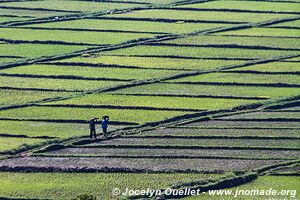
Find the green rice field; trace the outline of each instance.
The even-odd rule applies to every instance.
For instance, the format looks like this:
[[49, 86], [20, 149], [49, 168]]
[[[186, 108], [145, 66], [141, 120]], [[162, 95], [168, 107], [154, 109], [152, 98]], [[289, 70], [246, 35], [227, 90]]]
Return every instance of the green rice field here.
[[[84, 200], [167, 199], [215, 199], [226, 200], [233, 199], [232, 194], [212, 194], [211, 192], [250, 190], [262, 190], [290, 191], [284, 195], [240, 195], [234, 198], [242, 200], [269, 199], [299, 199], [300, 119], [300, 31], [300, 0], [217, 0], [213, 1], [189, 0], [25, 0], [2, 0], [0, 7], [0, 199], [65, 200], [69, 199]], [[178, 191], [201, 191], [198, 195]], [[178, 193], [167, 194], [171, 187]], [[109, 116], [107, 130], [105, 116]]]

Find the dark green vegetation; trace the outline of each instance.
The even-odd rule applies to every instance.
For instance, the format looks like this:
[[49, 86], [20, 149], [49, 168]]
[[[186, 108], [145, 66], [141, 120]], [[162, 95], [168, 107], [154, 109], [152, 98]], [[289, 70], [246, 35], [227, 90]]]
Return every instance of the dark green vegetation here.
[[[112, 199], [111, 188], [164, 189], [172, 185], [177, 188], [200, 188], [204, 190], [232, 187], [247, 188], [255, 187], [262, 188], [295, 189], [298, 180], [294, 175], [299, 173], [300, 109], [299, 104], [300, 82], [299, 1], [196, 1], [159, 0], [103, 1], [51, 0], [21, 1], [14, 0], [0, 3], [0, 128], [0, 198], [57, 199], [69, 199], [84, 193], [92, 194], [101, 199]], [[90, 140], [87, 119], [110, 115], [109, 139], [99, 135], [98, 140]], [[285, 185], [279, 182], [278, 175], [284, 176]], [[99, 123], [96, 132], [101, 132]], [[203, 194], [201, 198], [212, 198]]]

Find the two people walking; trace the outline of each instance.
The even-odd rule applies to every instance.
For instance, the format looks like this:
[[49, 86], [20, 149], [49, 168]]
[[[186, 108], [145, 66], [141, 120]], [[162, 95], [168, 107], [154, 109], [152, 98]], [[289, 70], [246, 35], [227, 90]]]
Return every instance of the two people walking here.
[[[99, 118], [94, 118], [89, 121], [90, 135], [90, 137], [91, 139], [95, 138], [95, 139], [97, 138], [96, 133], [96, 125]], [[108, 124], [109, 116], [103, 116], [101, 123], [101, 125], [103, 132], [104, 137], [106, 137], [108, 134], [107, 130], [108, 128]]]

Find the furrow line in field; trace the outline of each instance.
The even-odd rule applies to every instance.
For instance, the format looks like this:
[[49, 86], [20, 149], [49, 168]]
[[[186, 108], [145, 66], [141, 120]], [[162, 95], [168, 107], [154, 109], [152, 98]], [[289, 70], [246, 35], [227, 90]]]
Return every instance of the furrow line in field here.
[[63, 10], [55, 9], [39, 8], [29, 8], [25, 7], [9, 6], [4, 6], [0, 4], [0, 9], [7, 9], [22, 10], [37, 11], [45, 11], [56, 12], [71, 13], [82, 13], [81, 11], [77, 11]]
[[279, 29], [287, 29], [296, 30], [300, 30], [300, 27], [285, 26], [275, 26], [273, 27], [271, 26], [266, 28], [276, 29], [274, 30]]
[[17, 90], [24, 91], [38, 91], [53, 92], [84, 92], [84, 90], [72, 90], [56, 89], [40, 88], [29, 88], [21, 87], [23, 88], [17, 87], [0, 87], [1, 90], [14, 90], [19, 91]]
[[141, 34], [170, 34], [172, 33], [161, 32], [157, 32], [139, 31], [123, 30], [105, 29], [95, 29], [77, 28], [57, 28], [39, 27], [14, 27], [12, 28], [18, 29], [22, 29], [39, 30], [62, 30], [66, 31], [83, 32], [99, 32], [118, 33], [131, 33], [136, 34], [134, 33]]
[[33, 154], [32, 157], [47, 157], [52, 158], [50, 157], [61, 158], [67, 157], [80, 158], [115, 158], [136, 159], [220, 159], [249, 160], [294, 160], [298, 158], [296, 157], [284, 157], [286, 158], [278, 157], [248, 157], [228, 156], [194, 156], [182, 155], [178, 156], [164, 155], [166, 156], [160, 155], [159, 156], [153, 155], [144, 155], [146, 156], [141, 155], [137, 156], [125, 155], [117, 156], [119, 155], [87, 155], [61, 154], [53, 154], [55, 155], [49, 154]]
[[121, 17], [101, 17], [97, 18], [93, 17], [87, 17], [87, 19], [97, 19], [108, 20], [127, 21], [136, 21], [151, 22], [170, 23], [175, 23], [179, 21], [181, 22], [188, 23], [210, 23], [229, 24], [233, 24], [231, 25], [238, 24], [244, 24], [248, 22], [231, 21], [213, 20], [202, 20], [184, 19], [176, 19], [158, 18], [139, 18]]
[[241, 13], [257, 13], [274, 14], [300, 14], [300, 12], [288, 12], [280, 11], [262, 10], [256, 10], [238, 9], [234, 9], [216, 8], [182, 8], [178, 8], [174, 7], [172, 8], [163, 8], [166, 10], [170, 10], [187, 11], [207, 11], [224, 12]]
[[300, 148], [294, 147], [269, 147], [263, 146], [265, 147], [259, 146], [210, 146], [190, 145], [186, 146], [182, 145], [178, 146], [174, 145], [121, 145], [105, 144], [101, 144], [99, 145], [89, 145], [79, 146], [75, 146], [73, 147], [80, 148], [124, 148], [145, 149], [194, 149], [221, 149], [226, 150], [224, 149], [231, 150], [275, 150], [279, 151], [286, 150], [300, 150]]
[[170, 127], [173, 129], [184, 129], [199, 130], [197, 129], [203, 130], [207, 129], [212, 130], [217, 130], [221, 129], [228, 130], [234, 130], [238, 129], [245, 130], [253, 130], [251, 129], [264, 130], [296, 130], [300, 129], [300, 125], [299, 127], [247, 127], [243, 126], [229, 127], [215, 126], [215, 127], [197, 126], [186, 126], [183, 125], [179, 126]]
[[222, 122], [231, 121], [239, 121], [256, 122], [300, 122], [300, 118], [270, 118], [258, 119], [252, 118], [248, 118], [246, 119], [214, 119], [214, 121], [224, 121]]
[[122, 137], [125, 138], [132, 138], [147, 139], [145, 138], [152, 139], [253, 139], [262, 140], [260, 139], [266, 140], [270, 139], [271, 140], [292, 140], [290, 139], [300, 140], [300, 137], [284, 136], [226, 136], [212, 135], [206, 136], [208, 135], [191, 136], [187, 135], [143, 135], [141, 136], [137, 135], [133, 135], [131, 136]]
[[243, 37], [247, 38], [245, 37], [254, 38], [275, 38], [290, 39], [300, 39], [300, 37], [296, 36], [270, 36], [256, 35], [258, 36], [254, 35], [243, 35], [239, 34], [241, 35], [226, 34], [222, 34], [222, 36], [227, 37], [234, 37], [236, 36]]
[[[246, 74], [254, 74], [271, 75], [300, 75], [300, 72], [278, 72], [262, 71], [246, 70], [232, 70], [228, 71], [222, 71], [222, 73], [229, 73]], [[277, 62], [281, 62], [283, 61], [279, 61]]]
[[112, 95], [129, 96], [144, 96], [148, 97], [152, 96], [159, 97], [174, 97], [191, 98], [208, 98], [225, 99], [236, 99], [253, 100], [265, 100], [269, 99], [268, 97], [264, 97], [246, 96], [222, 96], [204, 95], [183, 95], [177, 94], [179, 95], [173, 94], [121, 94], [117, 93]]
[[[109, 44], [98, 44], [84, 43], [68, 42], [64, 41], [46, 40], [13, 40], [2, 38], [0, 38], [0, 42], [2, 42], [10, 44], [46, 44], [63, 45], [73, 45], [80, 46], [78, 45], [89, 46], [106, 46]], [[0, 29], [1, 31], [1, 27]]]
[[44, 75], [26, 74], [14, 74], [0, 73], [0, 76], [7, 77], [15, 77], [32, 78], [37, 78], [54, 79], [60, 79], [77, 80], [83, 80], [100, 81], [119, 81], [124, 82], [133, 81], [133, 79], [125, 79], [109, 78], [105, 78], [87, 77], [78, 76], [68, 75]]
[[292, 88], [296, 88], [300, 87], [300, 84], [296, 84], [278, 83], [246, 83], [228, 82], [191, 82], [185, 81], [187, 82], [163, 82], [161, 83], [171, 84], [175, 84], [192, 85], [210, 85], [227, 86], [237, 86], [254, 87], [281, 87]]
[[157, 46], [176, 47], [186, 47], [195, 48], [199, 47], [200, 48], [204, 47], [211, 48], [223, 48], [244, 49], [264, 50], [277, 50], [296, 51], [300, 51], [300, 48], [281, 48], [277, 47], [261, 46], [257, 45], [257, 46], [252, 45], [247, 45], [229, 44], [224, 44], [216, 45], [218, 44], [201, 45], [183, 44], [179, 44], [173, 43], [175, 44], [169, 43], [151, 43], [149, 44], [145, 44], [148, 46]]

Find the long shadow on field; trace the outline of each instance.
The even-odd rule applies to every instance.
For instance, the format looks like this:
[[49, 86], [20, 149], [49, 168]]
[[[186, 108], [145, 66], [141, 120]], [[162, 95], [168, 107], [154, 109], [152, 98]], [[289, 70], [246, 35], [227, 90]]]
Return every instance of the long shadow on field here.
[[296, 84], [278, 83], [245, 83], [227, 82], [164, 82], [162, 83], [173, 84], [179, 84], [196, 85], [209, 85], [226, 86], [237, 86], [254, 87], [283, 87], [292, 88], [296, 88], [300, 87], [300, 84]]
[[[219, 12], [223, 12], [240, 13], [257, 13], [274, 14], [300, 14], [300, 12], [288, 12], [282, 11], [260, 10], [256, 10], [238, 9], [232, 9], [214, 8], [179, 8], [173, 7], [175, 8], [160, 8], [158, 9], [169, 10], [187, 11], [207, 11], [211, 12], [212, 11]], [[277, 0], [276, 2], [278, 2]]]
[[148, 46], [161, 46], [180, 47], [184, 47], [197, 48], [197, 47], [201, 48], [205, 47], [210, 48], [229, 48], [240, 49], [244, 49], [263, 50], [278, 50], [295, 51], [299, 51], [300, 49], [298, 48], [283, 48], [275, 47], [252, 45], [248, 45], [230, 44], [222, 44], [218, 45], [214, 44], [202, 45], [182, 44], [170, 43], [151, 43], [149, 44], [145, 44]]
[[0, 73], [0, 76], [9, 77], [15, 77], [32, 78], [37, 78], [54, 79], [62, 79], [79, 80], [83, 80], [100, 81], [120, 81], [125, 82], [132, 81], [135, 79], [123, 79], [109, 78], [105, 78], [87, 77], [78, 76], [68, 75], [43, 75], [25, 74], [12, 74]]
[[147, 21], [151, 22], [170, 23], [175, 23], [179, 21], [181, 21], [187, 23], [210, 23], [229, 24], [244, 24], [248, 22], [245, 22], [230, 21], [214, 20], [202, 20], [184, 19], [177, 19], [159, 18], [139, 18], [121, 17], [101, 17], [97, 18], [93, 17], [89, 17], [88, 19], [108, 20], [127, 21]]
[[270, 98], [266, 97], [262, 97], [240, 96], [222, 96], [204, 95], [185, 95], [167, 94], [121, 94], [117, 93], [112, 95], [130, 96], [144, 96], [153, 97], [151, 96], [160, 97], [174, 97], [191, 98], [208, 98], [225, 99], [237, 99], [254, 100], [266, 100]]

